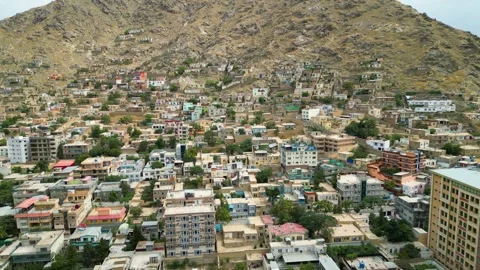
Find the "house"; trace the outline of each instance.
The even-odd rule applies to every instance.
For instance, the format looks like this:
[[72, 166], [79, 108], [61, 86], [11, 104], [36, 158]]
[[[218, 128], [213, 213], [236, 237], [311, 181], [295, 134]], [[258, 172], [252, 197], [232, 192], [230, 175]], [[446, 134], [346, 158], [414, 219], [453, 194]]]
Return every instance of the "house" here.
[[36, 265], [43, 266], [51, 262], [54, 257], [61, 252], [65, 244], [64, 235], [64, 231], [58, 230], [60, 231], [54, 231], [38, 232], [25, 234], [19, 237], [20, 245], [16, 250], [11, 253], [10, 260], [12, 269], [15, 269], [23, 267], [28, 267], [28, 265]]
[[101, 240], [107, 241], [109, 246], [113, 238], [113, 235], [110, 229], [103, 229], [100, 227], [90, 227], [84, 226], [76, 229], [69, 239], [69, 244], [75, 246], [79, 251], [83, 251], [83, 248], [88, 244], [92, 246], [96, 246], [99, 245]]
[[104, 227], [110, 228], [117, 227], [122, 223], [126, 215], [126, 209], [122, 206], [118, 206], [114, 207], [95, 208], [90, 212], [85, 220], [85, 224], [93, 226], [98, 225]]
[[368, 145], [374, 149], [381, 151], [385, 150], [390, 148], [390, 140], [368, 140], [366, 141], [367, 145]]
[[141, 228], [142, 234], [148, 241], [152, 241], [158, 239], [159, 239], [160, 235], [159, 228], [159, 222], [157, 221], [143, 221], [141, 225]]
[[345, 243], [360, 242], [364, 240], [365, 236], [363, 232], [353, 224], [341, 224], [335, 227], [331, 227], [332, 231], [332, 235], [330, 241], [328, 242], [333, 243]]
[[286, 223], [281, 225], [273, 225], [268, 227], [269, 239], [270, 242], [289, 240], [292, 241], [305, 240], [308, 234], [308, 230], [300, 224], [294, 223]]

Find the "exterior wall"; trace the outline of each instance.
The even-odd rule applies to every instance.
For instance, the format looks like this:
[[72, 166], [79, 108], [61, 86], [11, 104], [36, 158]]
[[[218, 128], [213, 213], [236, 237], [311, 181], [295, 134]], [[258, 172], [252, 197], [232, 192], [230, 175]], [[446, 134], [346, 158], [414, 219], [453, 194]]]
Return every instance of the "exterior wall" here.
[[30, 158], [30, 142], [29, 144], [30, 139], [27, 137], [15, 137], [13, 138], [8, 138], [7, 142], [8, 152], [8, 156], [12, 164], [13, 163], [26, 163]]
[[30, 137], [30, 161], [39, 161], [43, 160], [48, 161], [56, 159], [57, 149], [58, 145], [55, 136], [41, 136], [39, 137]]

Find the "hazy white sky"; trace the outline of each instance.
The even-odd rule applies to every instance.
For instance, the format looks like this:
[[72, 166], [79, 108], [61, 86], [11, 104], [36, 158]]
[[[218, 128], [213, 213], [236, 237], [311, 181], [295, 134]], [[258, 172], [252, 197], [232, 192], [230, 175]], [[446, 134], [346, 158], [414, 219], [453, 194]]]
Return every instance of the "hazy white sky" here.
[[[426, 12], [429, 16], [437, 19], [456, 28], [468, 31], [480, 36], [480, 21], [475, 17], [480, 10], [480, 0], [398, 0], [401, 2], [412, 6], [421, 12]], [[6, 18], [34, 7], [45, 5], [53, 0], [0, 0], [0, 19]]]

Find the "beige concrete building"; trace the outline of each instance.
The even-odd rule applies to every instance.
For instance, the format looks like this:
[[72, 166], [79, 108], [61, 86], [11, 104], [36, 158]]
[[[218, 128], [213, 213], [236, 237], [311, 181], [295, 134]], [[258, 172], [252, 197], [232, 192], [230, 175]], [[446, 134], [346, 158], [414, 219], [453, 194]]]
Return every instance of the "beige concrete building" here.
[[337, 157], [339, 152], [348, 152], [352, 150], [357, 147], [356, 140], [355, 142], [355, 137], [344, 134], [339, 134], [329, 135], [323, 134], [319, 132], [313, 132], [310, 134], [313, 144], [317, 147], [319, 155], [326, 155], [330, 157]]
[[45, 160], [43, 161], [48, 161], [55, 160], [57, 155], [57, 150], [58, 144], [56, 138], [51, 135], [49, 136], [33, 136], [29, 138], [30, 148], [30, 160], [35, 162]]
[[480, 218], [479, 214], [480, 208], [480, 172], [463, 168], [455, 168], [453, 169], [444, 169], [434, 170], [432, 176], [431, 199], [430, 208], [428, 246], [433, 252], [436, 259], [453, 270], [469, 270], [480, 269]]
[[76, 142], [68, 143], [63, 145], [63, 154], [65, 159], [74, 159], [79, 155], [86, 153], [88, 153], [91, 149], [92, 148], [91, 144], [84, 142], [78, 141], [74, 141]]
[[167, 206], [164, 213], [166, 242], [166, 257], [191, 257], [200, 256], [204, 254], [209, 254], [216, 253], [215, 240], [215, 210], [214, 206], [208, 205], [193, 205], [189, 206]]
[[114, 167], [113, 162], [115, 158], [111, 157], [91, 157], [93, 158], [88, 158], [82, 162], [79, 169], [81, 177], [85, 177], [89, 176], [97, 178], [100, 180], [103, 180], [114, 171]]

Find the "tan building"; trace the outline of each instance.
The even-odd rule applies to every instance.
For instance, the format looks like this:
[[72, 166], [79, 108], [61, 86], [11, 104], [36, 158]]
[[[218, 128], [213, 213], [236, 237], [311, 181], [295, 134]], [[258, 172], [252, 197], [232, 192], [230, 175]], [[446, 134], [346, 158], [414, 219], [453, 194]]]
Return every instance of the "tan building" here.
[[329, 242], [332, 243], [343, 243], [360, 242], [364, 240], [365, 238], [365, 234], [358, 228], [355, 225], [351, 224], [340, 224], [340, 225], [336, 227], [332, 227], [332, 236]]
[[264, 166], [280, 166], [280, 153], [276, 152], [277, 153], [270, 153], [264, 150], [258, 150], [253, 153], [253, 160], [249, 162], [251, 163], [249, 164], [253, 165], [258, 168]]
[[460, 147], [461, 149], [461, 155], [468, 156], [474, 156], [478, 157], [480, 154], [480, 147], [472, 145], [464, 145]]
[[80, 167], [78, 170], [80, 171], [81, 177], [85, 177], [89, 176], [97, 178], [100, 180], [103, 180], [115, 170], [113, 164], [114, 158], [112, 157], [91, 157], [93, 158], [88, 158], [82, 162]]
[[317, 147], [319, 155], [325, 154], [328, 156], [334, 157], [338, 156], [338, 152], [348, 152], [352, 150], [357, 147], [356, 140], [355, 142], [355, 137], [344, 134], [339, 134], [329, 135], [323, 134], [319, 132], [312, 132], [310, 135], [312, 139], [312, 143]]
[[59, 208], [59, 199], [51, 199], [46, 196], [40, 196], [28, 199], [19, 204], [16, 208], [18, 212], [14, 217], [16, 221], [18, 229], [23, 233], [47, 230], [51, 230], [53, 222], [53, 212]]
[[214, 195], [212, 189], [189, 189], [185, 190], [181, 190], [169, 191], [164, 201], [164, 208], [171, 207], [185, 207], [197, 205], [205, 205], [214, 206]]
[[439, 261], [453, 270], [469, 270], [480, 269], [480, 246], [479, 242], [480, 226], [480, 218], [479, 214], [480, 208], [480, 172], [463, 168], [455, 168], [453, 169], [444, 169], [434, 170], [432, 176], [431, 199], [430, 208], [428, 246], [434, 253], [434, 257]]
[[92, 208], [92, 190], [70, 190], [67, 195], [59, 209], [54, 212], [53, 215], [54, 220], [53, 225], [55, 230], [64, 230], [68, 233], [73, 233], [78, 226], [83, 222]]
[[91, 144], [79, 141], [75, 141], [77, 142], [68, 143], [63, 145], [63, 154], [65, 159], [74, 159], [79, 155], [86, 153], [88, 153], [91, 149], [92, 148]]
[[30, 161], [43, 161], [41, 160], [47, 161], [56, 160], [57, 156], [57, 148], [58, 146], [56, 138], [51, 135], [49, 136], [32, 136], [29, 141], [30, 145]]
[[204, 254], [212, 254], [216, 253], [215, 240], [215, 210], [214, 206], [208, 205], [193, 205], [189, 206], [167, 206], [164, 213], [166, 242], [166, 257], [189, 257], [200, 256]]

